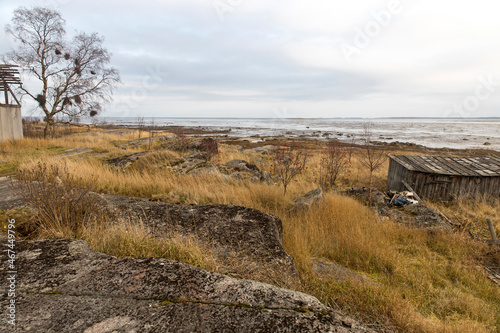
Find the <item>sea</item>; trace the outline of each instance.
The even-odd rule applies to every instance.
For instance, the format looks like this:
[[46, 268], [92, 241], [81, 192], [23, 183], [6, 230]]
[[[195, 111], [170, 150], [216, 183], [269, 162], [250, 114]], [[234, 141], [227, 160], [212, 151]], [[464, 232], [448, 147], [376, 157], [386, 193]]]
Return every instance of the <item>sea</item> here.
[[[339, 119], [323, 118], [176, 118], [158, 117], [150, 118], [144, 117], [146, 124], [153, 124], [157, 126], [180, 126], [213, 131], [226, 131], [227, 136], [242, 137], [274, 137], [285, 136], [290, 137], [315, 138], [325, 140], [333, 138], [343, 141], [356, 142], [369, 127], [373, 141], [389, 142], [409, 142], [432, 148], [474, 149], [488, 149], [500, 151], [500, 118], [460, 119], [426, 118], [372, 118], [368, 119], [346, 118]], [[132, 126], [137, 125], [137, 118], [117, 118], [109, 117], [104, 119], [107, 123], [125, 126]]]

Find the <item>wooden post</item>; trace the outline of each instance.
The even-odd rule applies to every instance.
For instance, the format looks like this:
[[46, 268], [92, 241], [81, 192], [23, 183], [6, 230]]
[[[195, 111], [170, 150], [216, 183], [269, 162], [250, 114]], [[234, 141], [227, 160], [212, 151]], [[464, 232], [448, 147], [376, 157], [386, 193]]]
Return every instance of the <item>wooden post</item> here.
[[6, 89], [4, 90], [5, 104], [8, 105], [9, 103], [8, 94], [8, 90]]
[[497, 239], [495, 229], [491, 220], [489, 219], [487, 219], [487, 221], [492, 238], [493, 242], [496, 242]]

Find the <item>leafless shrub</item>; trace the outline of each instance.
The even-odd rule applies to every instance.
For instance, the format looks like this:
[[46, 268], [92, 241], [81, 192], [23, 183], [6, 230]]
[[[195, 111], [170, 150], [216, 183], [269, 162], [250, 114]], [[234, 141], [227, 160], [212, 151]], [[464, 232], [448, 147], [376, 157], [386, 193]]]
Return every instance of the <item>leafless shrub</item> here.
[[200, 146], [200, 150], [203, 158], [207, 162], [212, 160], [213, 158], [219, 154], [219, 143], [217, 139], [211, 138], [204, 138], [201, 142]]
[[331, 189], [334, 185], [339, 175], [346, 170], [349, 166], [349, 153], [345, 146], [337, 140], [333, 139], [327, 142], [326, 147], [323, 153], [321, 160], [320, 168], [319, 181], [320, 185], [325, 189]]
[[300, 144], [294, 143], [289, 144], [285, 143], [285, 144], [278, 146], [271, 151], [271, 155], [273, 159], [272, 170], [272, 174], [278, 176], [284, 189], [284, 194], [286, 194], [287, 187], [294, 178], [305, 170], [309, 156], [306, 148]]
[[176, 135], [175, 144], [174, 142], [175, 148], [175, 149], [183, 153], [188, 149], [188, 146], [189, 142], [186, 136], [184, 127], [180, 126], [178, 126], [171, 129], [171, 132]]
[[148, 146], [148, 150], [151, 150], [153, 144], [156, 131], [156, 125], [154, 117], [153, 119], [151, 119], [149, 126], [149, 131]]
[[137, 126], [138, 130], [138, 137], [140, 140], [141, 136], [141, 132], [144, 130], [145, 126], [145, 120], [143, 116], [139, 115], [138, 115], [136, 119]]
[[14, 190], [21, 194], [22, 196], [36, 212], [32, 228], [36, 237], [45, 237], [78, 238], [82, 236], [87, 228], [93, 224], [102, 223], [106, 220], [106, 215], [103, 200], [95, 194], [91, 193], [89, 188], [78, 189], [70, 185], [82, 181], [68, 174], [68, 169], [55, 165], [49, 165], [40, 162], [33, 169], [18, 170], [17, 175], [18, 182], [13, 183]]
[[362, 152], [360, 162], [369, 169], [369, 195], [368, 204], [371, 205], [371, 198], [373, 183], [373, 172], [379, 168], [383, 165], [387, 158], [385, 150], [377, 147], [373, 143], [373, 137], [372, 124], [367, 122], [364, 126], [364, 130], [362, 140], [363, 145]]

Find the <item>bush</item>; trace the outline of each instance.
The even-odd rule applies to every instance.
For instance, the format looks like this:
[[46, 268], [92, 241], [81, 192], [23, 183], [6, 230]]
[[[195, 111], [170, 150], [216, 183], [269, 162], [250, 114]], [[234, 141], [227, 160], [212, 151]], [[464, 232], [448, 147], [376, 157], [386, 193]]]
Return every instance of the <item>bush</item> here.
[[200, 146], [200, 150], [205, 161], [210, 161], [216, 156], [220, 153], [218, 147], [219, 145], [217, 140], [213, 138], [205, 138], [201, 141]]
[[320, 185], [325, 189], [329, 189], [333, 187], [339, 175], [346, 170], [349, 166], [349, 152], [345, 148], [343, 144], [337, 140], [331, 140], [326, 144], [326, 148], [321, 159], [319, 181]]
[[68, 184], [75, 183], [76, 179], [68, 174], [68, 170], [55, 165], [48, 165], [44, 163], [39, 163], [32, 169], [21, 170], [16, 173], [19, 180], [13, 184], [14, 189], [35, 209], [36, 213], [31, 230], [34, 232], [34, 237], [79, 238], [91, 224], [102, 223], [106, 218], [105, 207], [102, 199], [98, 196], [91, 193], [89, 188], [80, 189], [74, 188]]
[[305, 147], [293, 142], [292, 144], [284, 144], [273, 149], [271, 153], [273, 159], [272, 174], [278, 176], [283, 186], [285, 195], [288, 186], [293, 179], [304, 171], [306, 167], [309, 155]]

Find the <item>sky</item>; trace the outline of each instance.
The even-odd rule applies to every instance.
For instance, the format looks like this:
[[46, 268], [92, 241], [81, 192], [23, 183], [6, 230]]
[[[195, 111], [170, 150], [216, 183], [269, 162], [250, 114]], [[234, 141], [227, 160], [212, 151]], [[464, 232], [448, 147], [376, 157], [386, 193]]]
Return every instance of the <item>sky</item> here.
[[[492, 0], [461, 1], [401, 0], [266, 0], [104, 0], [41, 0], [37, 1], [1, 0], [0, 5], [0, 25], [9, 23], [14, 10], [20, 6], [42, 6], [58, 10], [66, 21], [66, 29], [69, 35], [77, 31], [96, 32], [105, 37], [105, 46], [112, 54], [111, 65], [120, 71], [122, 83], [114, 90], [113, 101], [105, 106], [105, 117], [259, 117], [282, 118], [307, 117], [500, 117], [500, 22], [498, 15], [499, 3]], [[16, 46], [2, 29], [0, 33], [0, 55]]]

